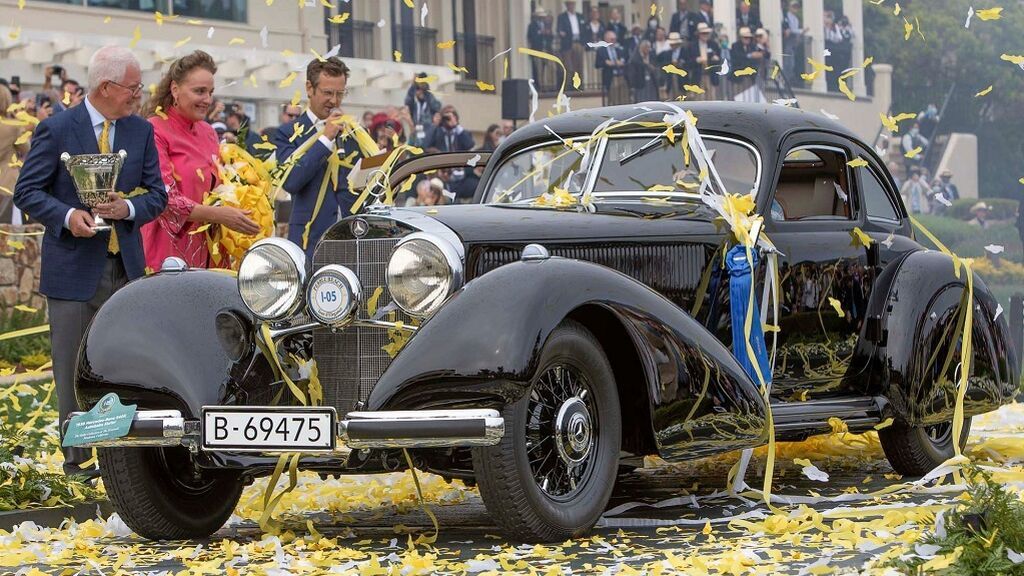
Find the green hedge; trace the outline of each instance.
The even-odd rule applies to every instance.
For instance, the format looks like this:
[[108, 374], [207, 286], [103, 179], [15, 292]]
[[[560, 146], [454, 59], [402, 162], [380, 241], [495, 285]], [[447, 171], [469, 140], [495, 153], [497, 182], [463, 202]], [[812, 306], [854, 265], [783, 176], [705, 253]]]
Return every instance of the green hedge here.
[[[916, 219], [957, 255], [965, 257], [982, 257], [988, 253], [983, 248], [988, 245], [1003, 245], [1006, 251], [999, 256], [1020, 262], [1024, 256], [1018, 231], [1014, 225], [1004, 224], [984, 229], [971, 225], [966, 221], [943, 216], [919, 215]], [[923, 245], [934, 248], [923, 234], [916, 233], [917, 239]]]
[[1015, 220], [1019, 203], [1017, 200], [1001, 198], [985, 198], [983, 199], [960, 199], [952, 202], [952, 206], [947, 208], [945, 214], [951, 218], [962, 220], [971, 220], [973, 216], [970, 211], [971, 207], [980, 201], [984, 201], [990, 208], [989, 218], [993, 220]]

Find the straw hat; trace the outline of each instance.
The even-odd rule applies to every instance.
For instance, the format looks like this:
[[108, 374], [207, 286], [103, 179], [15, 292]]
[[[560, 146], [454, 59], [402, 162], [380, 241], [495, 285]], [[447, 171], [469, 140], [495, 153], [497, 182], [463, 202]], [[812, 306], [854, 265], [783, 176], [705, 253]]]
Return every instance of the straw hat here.
[[705, 33], [711, 33], [712, 30], [705, 22], [701, 22], [697, 25], [696, 30], [698, 34]]
[[746, 37], [751, 38], [754, 36], [753, 35], [750, 28], [748, 27], [741, 27], [739, 30], [739, 36], [742, 37]]
[[986, 203], [982, 202], [977, 202], [979, 203], [974, 204], [971, 209], [971, 213], [974, 213], [978, 211], [985, 210], [987, 211], [991, 209]]
[[674, 46], [682, 44], [683, 40], [679, 32], [671, 32], [669, 35], [667, 40], [670, 45]]

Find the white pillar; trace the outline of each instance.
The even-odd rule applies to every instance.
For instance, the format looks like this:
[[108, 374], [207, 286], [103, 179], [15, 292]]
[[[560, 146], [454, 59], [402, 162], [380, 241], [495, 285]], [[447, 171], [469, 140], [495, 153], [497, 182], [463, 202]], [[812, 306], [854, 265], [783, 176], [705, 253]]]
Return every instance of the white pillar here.
[[[507, 22], [508, 46], [513, 48], [507, 55], [510, 67], [509, 72], [509, 78], [531, 78], [530, 58], [518, 52], [518, 47], [528, 47], [526, 33], [532, 17], [529, 2], [509, 2], [509, 17]], [[498, 78], [503, 78], [503, 65], [504, 57], [497, 60]], [[497, 51], [504, 49], [500, 45], [496, 47]]]
[[[824, 11], [823, 0], [806, 0], [803, 4], [803, 26], [809, 29], [808, 35], [811, 39], [811, 49], [809, 53], [805, 53], [805, 57], [809, 57], [820, 63], [824, 63]], [[821, 72], [812, 83], [812, 91], [821, 92], [826, 92], [826, 72]], [[802, 68], [804, 63], [798, 63], [798, 70]]]
[[729, 36], [730, 45], [738, 40], [736, 29], [735, 15], [736, 13], [736, 2], [741, 0], [715, 0], [713, 7], [713, 16], [716, 24], [721, 24], [725, 33]]
[[783, 61], [782, 32], [782, 11], [780, 3], [776, 0], [762, 0], [760, 4], [760, 19], [765, 29], [769, 32], [770, 48], [772, 56], [781, 66]]
[[[860, 66], [864, 59], [863, 36], [864, 32], [863, 21], [863, 11], [862, 0], [843, 0], [843, 13], [848, 18], [853, 30], [851, 66]], [[853, 85], [852, 89], [857, 96], [866, 96], [866, 89], [863, 71], [853, 77]]]

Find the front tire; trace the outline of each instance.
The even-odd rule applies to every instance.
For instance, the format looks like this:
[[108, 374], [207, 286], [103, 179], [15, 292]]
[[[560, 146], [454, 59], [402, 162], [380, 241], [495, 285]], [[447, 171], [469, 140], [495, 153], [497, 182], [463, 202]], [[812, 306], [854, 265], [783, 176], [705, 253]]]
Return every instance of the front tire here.
[[[910, 426], [906, 424], [895, 423], [878, 431], [879, 439], [887, 458], [895, 471], [903, 475], [916, 477], [923, 476], [950, 458], [954, 456], [952, 421], [930, 426]], [[965, 446], [970, 431], [971, 419], [965, 418], [960, 440], [960, 449]]]
[[193, 476], [189, 454], [185, 448], [99, 448], [98, 457], [105, 489], [115, 509], [127, 526], [141, 536], [151, 540], [169, 540], [205, 538], [217, 531], [231, 515], [241, 495], [243, 485], [237, 472], [207, 472], [199, 480]]
[[552, 542], [583, 535], [591, 529], [603, 512], [610, 497], [617, 473], [621, 439], [621, 418], [616, 386], [611, 366], [596, 338], [579, 323], [567, 319], [551, 333], [542, 351], [537, 375], [525, 397], [505, 407], [506, 434], [498, 445], [473, 449], [473, 464], [481, 495], [488, 510], [510, 537], [529, 542]]

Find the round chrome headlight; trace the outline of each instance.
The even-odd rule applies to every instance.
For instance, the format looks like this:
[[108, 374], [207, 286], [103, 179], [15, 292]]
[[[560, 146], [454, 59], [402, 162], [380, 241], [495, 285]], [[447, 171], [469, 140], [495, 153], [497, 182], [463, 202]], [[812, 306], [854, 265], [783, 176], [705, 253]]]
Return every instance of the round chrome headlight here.
[[387, 269], [387, 281], [388, 289], [393, 300], [401, 309], [412, 316], [425, 317], [437, 311], [448, 297], [461, 287], [463, 279], [462, 264], [457, 252], [448, 242], [431, 234], [417, 233], [404, 238], [393, 250]]
[[238, 273], [238, 283], [239, 293], [246, 307], [258, 318], [269, 321], [280, 320], [292, 315], [297, 311], [302, 302], [303, 289], [306, 279], [306, 261], [304, 252], [295, 244], [281, 238], [267, 238], [254, 244], [245, 255], [240, 265]]

